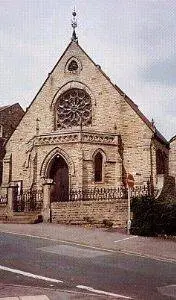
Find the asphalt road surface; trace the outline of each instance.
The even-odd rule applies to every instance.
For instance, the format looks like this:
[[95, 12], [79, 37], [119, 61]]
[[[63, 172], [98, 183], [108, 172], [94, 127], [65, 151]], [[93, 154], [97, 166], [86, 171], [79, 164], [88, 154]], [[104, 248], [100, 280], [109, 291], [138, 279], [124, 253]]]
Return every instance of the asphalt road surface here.
[[58, 242], [41, 238], [34, 238], [4, 233], [0, 233], [0, 284], [20, 285], [46, 288], [95, 293], [104, 299], [104, 295], [116, 299], [121, 295], [121, 299], [157, 300], [168, 299], [176, 299], [175, 289], [176, 279], [176, 263], [160, 261], [122, 253], [116, 251], [96, 249], [79, 245], [70, 242]]

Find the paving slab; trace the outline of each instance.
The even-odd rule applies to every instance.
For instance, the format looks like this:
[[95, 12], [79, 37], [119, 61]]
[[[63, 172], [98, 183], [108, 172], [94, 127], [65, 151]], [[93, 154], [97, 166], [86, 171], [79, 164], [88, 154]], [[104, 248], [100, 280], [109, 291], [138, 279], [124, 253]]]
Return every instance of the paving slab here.
[[[117, 298], [116, 296], [116, 298], [109, 296], [104, 295], [100, 295], [89, 292], [85, 292], [73, 290], [63, 290], [51, 288], [44, 288], [33, 286], [16, 285], [10, 284], [4, 284], [0, 283], [0, 300], [53, 300], [104, 300], [113, 300], [122, 299], [121, 297]], [[47, 298], [36, 298], [42, 295], [46, 297], [47, 295]]]

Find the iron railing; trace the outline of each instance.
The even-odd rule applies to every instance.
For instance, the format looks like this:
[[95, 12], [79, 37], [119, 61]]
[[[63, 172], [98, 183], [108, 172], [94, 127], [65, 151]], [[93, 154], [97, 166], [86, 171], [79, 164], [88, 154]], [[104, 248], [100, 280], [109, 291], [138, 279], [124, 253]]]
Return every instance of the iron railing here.
[[22, 194], [18, 195], [17, 194], [15, 198], [13, 201], [13, 210], [17, 212], [26, 212], [41, 211], [41, 210], [43, 206], [43, 192], [40, 190], [23, 190]]
[[[75, 190], [77, 189], [71, 189], [69, 195], [69, 201], [97, 201], [106, 200], [108, 201], [120, 199], [127, 199], [128, 195], [128, 190], [124, 187], [118, 187], [116, 188], [101, 188], [85, 189], [81, 189]], [[131, 196], [134, 197], [145, 195], [148, 195], [149, 193], [148, 187], [144, 186], [138, 186], [132, 189], [131, 190]]]
[[131, 197], [135, 197], [146, 196], [151, 194], [150, 187], [151, 186], [135, 186], [135, 187], [131, 189]]
[[[108, 188], [76, 189], [71, 189], [69, 193], [69, 199], [65, 201], [102, 201], [104, 200], [109, 201], [123, 199], [127, 199], [128, 195], [128, 190], [124, 187], [118, 187], [116, 188]], [[43, 190], [25, 190], [19, 195], [16, 193], [14, 193], [13, 198], [13, 210], [16, 212], [26, 212], [41, 211], [43, 204]], [[149, 190], [147, 186], [137, 186], [131, 190], [131, 197], [133, 197], [145, 195], [149, 195]], [[7, 199], [4, 198], [1, 203], [7, 203]]]

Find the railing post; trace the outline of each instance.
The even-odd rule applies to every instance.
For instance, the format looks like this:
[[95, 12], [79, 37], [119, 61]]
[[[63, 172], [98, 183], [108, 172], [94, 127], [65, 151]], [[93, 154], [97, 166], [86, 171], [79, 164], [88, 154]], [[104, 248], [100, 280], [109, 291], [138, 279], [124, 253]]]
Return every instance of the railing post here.
[[8, 206], [10, 212], [13, 213], [13, 204], [14, 198], [13, 200], [14, 196], [14, 190], [16, 187], [16, 183], [11, 183], [8, 188], [7, 191]]

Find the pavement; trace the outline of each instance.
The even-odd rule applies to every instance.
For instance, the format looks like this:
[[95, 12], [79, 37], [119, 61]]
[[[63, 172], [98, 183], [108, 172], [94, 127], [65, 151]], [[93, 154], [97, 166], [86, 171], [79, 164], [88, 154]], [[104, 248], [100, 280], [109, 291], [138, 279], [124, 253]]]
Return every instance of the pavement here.
[[50, 224], [41, 223], [37, 224], [0, 224], [0, 232], [7, 232], [22, 235], [32, 236], [40, 238], [44, 238], [53, 240], [58, 241], [63, 241], [70, 242], [85, 246], [118, 251], [125, 253], [133, 254], [154, 259], [167, 261], [176, 262], [176, 239], [167, 239], [161, 238], [145, 237], [130, 235], [126, 234], [125, 230], [121, 230], [117, 228], [97, 228], [85, 227], [70, 225]]
[[[156, 260], [166, 261], [167, 262], [176, 263], [176, 239], [172, 239], [174, 240], [159, 238], [143, 237], [131, 235], [127, 235], [125, 231], [117, 228], [96, 228], [55, 224], [50, 224], [41, 223], [37, 224], [0, 224], [0, 232], [5, 232], [10, 234], [21, 235], [32, 237], [42, 238], [54, 241], [61, 241], [69, 244], [70, 243], [93, 249], [98, 249], [110, 251], [117, 251], [131, 255], [135, 255], [145, 257]], [[9, 297], [4, 298], [0, 298], [2, 300], [51, 300], [50, 296], [42, 290], [37, 291], [34, 296], [27, 296], [26, 293], [20, 293], [20, 289], [16, 287], [3, 286], [4, 290], [4, 296], [9, 295]], [[110, 299], [98, 296], [93, 296], [90, 294], [79, 295], [69, 291], [58, 291], [56, 300], [77, 299]], [[11, 295], [8, 291], [12, 290], [16, 290], [16, 294]], [[26, 296], [20, 296], [25, 294]]]

